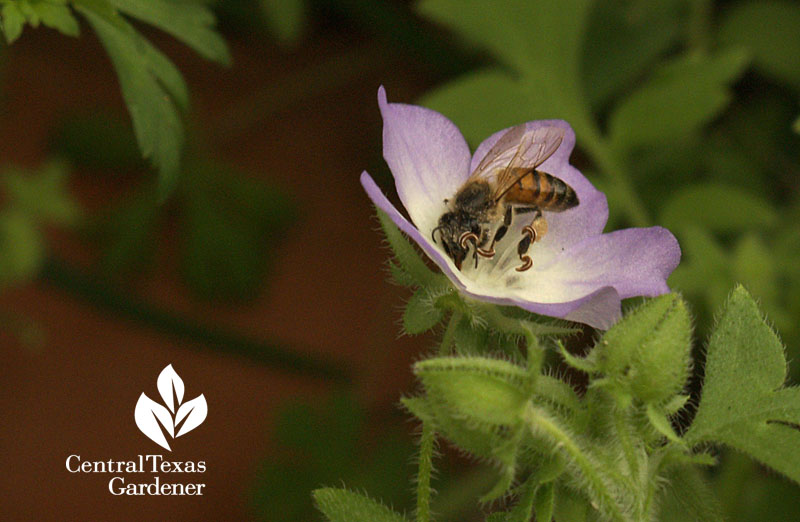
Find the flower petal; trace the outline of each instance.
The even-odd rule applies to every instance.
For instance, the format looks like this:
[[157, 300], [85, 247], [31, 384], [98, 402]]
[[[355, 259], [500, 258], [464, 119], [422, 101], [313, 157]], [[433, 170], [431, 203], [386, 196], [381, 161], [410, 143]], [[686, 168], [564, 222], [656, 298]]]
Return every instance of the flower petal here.
[[589, 325], [599, 329], [606, 330], [610, 328], [621, 316], [621, 299], [617, 291], [612, 287], [606, 287], [591, 295], [591, 299], [582, 300], [582, 304], [577, 308], [568, 314], [564, 316], [565, 319]]
[[676, 239], [669, 231], [661, 227], [625, 229], [589, 238], [566, 250], [541, 273], [548, 281], [550, 286], [561, 287], [565, 298], [570, 294], [585, 294], [607, 286], [614, 287], [622, 299], [634, 296], [656, 296], [670, 291], [665, 280], [678, 264], [681, 253]]
[[[544, 261], [541, 256], [547, 257], [561, 251], [567, 247], [584, 239], [602, 233], [608, 218], [608, 207], [605, 195], [594, 187], [579, 171], [569, 164], [569, 157], [574, 148], [576, 139], [574, 132], [569, 124], [562, 120], [541, 120], [526, 123], [527, 130], [535, 130], [542, 127], [553, 126], [565, 129], [564, 139], [556, 152], [537, 169], [559, 178], [568, 184], [576, 191], [580, 203], [577, 207], [561, 213], [548, 213], [546, 216], [549, 226], [548, 234], [539, 245], [539, 250], [546, 251], [540, 254], [540, 260]], [[508, 129], [504, 129], [493, 134], [479, 145], [471, 161], [470, 172], [476, 167], [491, 148]]]
[[418, 229], [425, 231], [432, 230], [445, 210], [444, 199], [452, 197], [469, 173], [470, 152], [467, 143], [456, 126], [443, 115], [423, 107], [387, 102], [385, 90], [381, 86], [377, 95], [383, 119], [383, 155], [395, 179], [398, 194], [409, 215]]
[[[442, 270], [452, 281], [457, 283], [461, 281], [456, 274], [455, 265], [438, 249], [433, 246], [427, 237], [411, 224], [394, 206], [386, 197], [367, 172], [363, 171], [359, 180], [370, 198], [377, 207], [386, 213], [399, 228], [420, 246], [423, 250]], [[464, 285], [459, 285], [462, 289]]]

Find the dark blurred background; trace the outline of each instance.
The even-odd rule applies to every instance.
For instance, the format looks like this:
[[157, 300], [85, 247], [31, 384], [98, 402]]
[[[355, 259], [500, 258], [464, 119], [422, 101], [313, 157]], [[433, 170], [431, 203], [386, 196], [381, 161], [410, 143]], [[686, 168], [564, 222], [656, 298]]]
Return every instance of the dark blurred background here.
[[[233, 58], [230, 68], [211, 63], [164, 33], [139, 23], [135, 26], [178, 65], [191, 91], [185, 152], [178, 184], [165, 202], [158, 199], [155, 171], [141, 158], [114, 70], [96, 35], [83, 23], [80, 38], [68, 38], [50, 29], [26, 27], [19, 41], [0, 49], [0, 174], [9, 181], [0, 206], [0, 289], [0, 343], [4, 370], [0, 406], [0, 518], [7, 520], [316, 520], [309, 491], [323, 484], [362, 489], [403, 511], [411, 498], [415, 428], [398, 406], [399, 397], [415, 391], [409, 365], [433, 345], [435, 335], [399, 336], [400, 309], [409, 291], [387, 282], [386, 257], [374, 212], [357, 179], [365, 168], [391, 193], [391, 177], [381, 158], [381, 122], [376, 99], [378, 85], [385, 85], [391, 101], [427, 103], [454, 118], [474, 147], [484, 132], [543, 115], [541, 108], [516, 108], [515, 92], [462, 90], [473, 74], [504, 69], [524, 84], [524, 77], [494, 48], [473, 44], [467, 30], [409, 2], [356, 0], [230, 1], [210, 3]], [[727, 71], [702, 80], [713, 99], [713, 108], [699, 95], [696, 109], [668, 91], [661, 110], [668, 114], [678, 105], [692, 116], [673, 129], [618, 147], [633, 192], [650, 215], [643, 224], [610, 174], [599, 145], [582, 147], [580, 126], [574, 162], [610, 197], [612, 227], [655, 223], [670, 226], [683, 245], [684, 261], [670, 283], [689, 298], [697, 318], [698, 354], [715, 310], [736, 282], [743, 282], [757, 296], [797, 361], [800, 311], [800, 227], [798, 140], [791, 127], [798, 114], [798, 38], [779, 24], [769, 37], [751, 39], [747, 8], [778, 5], [781, 23], [797, 29], [798, 7], [793, 3], [617, 0], [592, 6], [579, 51], [594, 121], [599, 130], [636, 122], [642, 104], [628, 103], [675, 59], [742, 49], [741, 54], [700, 65]], [[158, 449], [135, 428], [132, 411], [142, 391], [155, 398], [158, 372], [170, 362], [184, 380], [188, 399], [204, 393], [210, 409], [205, 423], [176, 442], [169, 459], [207, 461], [204, 497], [114, 497], [107, 492], [108, 475], [69, 474], [63, 463], [73, 453], [87, 460], [129, 459]], [[790, 520], [796, 514], [797, 487], [738, 456], [723, 456], [723, 466], [710, 477], [734, 520]], [[438, 480], [440, 520], [480, 520], [474, 501], [493, 477], [445, 449]], [[15, 218], [8, 193], [19, 194], [46, 207], [52, 220], [34, 229]], [[537, 36], [545, 50], [560, 28]], [[486, 16], [491, 19], [496, 5], [486, 2]], [[546, 116], [571, 118], [556, 108]], [[657, 113], [650, 125], [665, 124]], [[760, 518], [770, 508], [777, 518]]]

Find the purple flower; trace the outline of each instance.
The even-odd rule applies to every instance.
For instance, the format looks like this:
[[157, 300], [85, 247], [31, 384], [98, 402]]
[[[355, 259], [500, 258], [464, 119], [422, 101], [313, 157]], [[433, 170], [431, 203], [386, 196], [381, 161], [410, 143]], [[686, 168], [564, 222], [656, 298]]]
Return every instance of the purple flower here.
[[517, 245], [522, 237], [521, 227], [531, 222], [524, 214], [516, 217], [506, 236], [496, 244], [496, 256], [490, 259], [481, 258], [476, 269], [469, 256], [460, 271], [442, 248], [442, 241], [432, 241], [432, 233], [442, 214], [449, 210], [445, 200], [453, 196], [505, 131], [496, 132], [480, 144], [472, 157], [465, 140], [455, 125], [439, 113], [417, 106], [387, 102], [385, 91], [382, 86], [377, 95], [383, 119], [383, 154], [394, 176], [398, 195], [414, 224], [409, 222], [389, 201], [366, 171], [361, 176], [361, 182], [372, 201], [391, 218], [398, 227], [415, 241], [466, 296], [503, 305], [514, 305], [535, 313], [572, 320], [603, 329], [610, 327], [620, 317], [620, 299], [636, 296], [656, 296], [670, 291], [665, 280], [680, 261], [680, 249], [674, 236], [662, 227], [626, 229], [603, 234], [608, 215], [607, 198], [567, 161], [575, 145], [575, 135], [569, 124], [561, 120], [532, 121], [526, 124], [527, 131], [549, 126], [563, 127], [565, 133], [561, 146], [537, 169], [561, 179], [574, 189], [580, 202], [578, 206], [560, 213], [544, 212], [549, 231], [541, 240], [532, 244], [528, 253], [533, 260], [532, 269], [518, 272]]

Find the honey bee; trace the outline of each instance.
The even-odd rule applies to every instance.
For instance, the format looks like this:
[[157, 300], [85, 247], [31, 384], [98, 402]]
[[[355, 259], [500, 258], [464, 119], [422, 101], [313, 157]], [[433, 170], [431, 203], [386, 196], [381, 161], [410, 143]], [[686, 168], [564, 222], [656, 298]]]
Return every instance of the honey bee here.
[[503, 238], [517, 215], [533, 213], [532, 221], [522, 228], [522, 237], [517, 246], [517, 253], [522, 264], [515, 269], [522, 273], [533, 266], [532, 258], [527, 254], [531, 244], [541, 240], [547, 232], [547, 222], [542, 212], [561, 212], [577, 206], [579, 201], [575, 190], [559, 178], [535, 169], [556, 152], [564, 137], [564, 129], [552, 126], [529, 131], [523, 123], [508, 130], [489, 151], [474, 171], [456, 193], [452, 200], [444, 200], [449, 208], [440, 218], [432, 233], [434, 243], [438, 232], [445, 251], [460, 271], [471, 245], [477, 269], [478, 257], [491, 258], [495, 256], [495, 244]]

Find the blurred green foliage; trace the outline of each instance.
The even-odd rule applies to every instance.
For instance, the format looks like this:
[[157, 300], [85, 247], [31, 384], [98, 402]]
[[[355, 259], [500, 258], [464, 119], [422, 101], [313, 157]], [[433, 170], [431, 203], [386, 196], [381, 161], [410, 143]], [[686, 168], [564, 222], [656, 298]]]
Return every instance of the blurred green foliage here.
[[[522, 121], [543, 118], [565, 118], [576, 130], [578, 151], [573, 160], [609, 196], [610, 227], [664, 225], [678, 236], [684, 257], [669, 283], [691, 303], [699, 339], [712, 329], [714, 311], [720, 308], [737, 282], [747, 286], [787, 344], [790, 359], [800, 355], [800, 61], [800, 4], [791, 1], [747, 0], [545, 0], [537, 1], [421, 0], [416, 12], [455, 37], [468, 52], [441, 46], [408, 12], [392, 3], [351, 0], [262, 0], [240, 9], [239, 24], [257, 24], [286, 47], [295, 46], [314, 24], [310, 17], [327, 9], [392, 42], [408, 56], [435, 64], [442, 74], [462, 71], [474, 56], [483, 56], [482, 64], [426, 93], [421, 102], [453, 118], [473, 146], [490, 133]], [[97, 115], [68, 121], [52, 140], [56, 152], [81, 167], [127, 174], [143, 172], [142, 154], [160, 171], [158, 181], [139, 185], [128, 197], [89, 219], [88, 232], [101, 243], [100, 272], [117, 280], [153, 265], [162, 227], [173, 225], [180, 230], [181, 273], [198, 296], [228, 299], [252, 298], [268, 271], [274, 247], [300, 212], [284, 191], [226, 166], [200, 159], [184, 163], [184, 117], [189, 108], [188, 89], [175, 65], [146, 39], [131, 21], [158, 27], [214, 62], [231, 61], [207, 2], [154, 0], [0, 0], [0, 27], [9, 45], [22, 35], [24, 26], [46, 26], [77, 37], [79, 13], [96, 33], [114, 65], [134, 129]], [[370, 445], [371, 458], [364, 456], [364, 415], [350, 399], [340, 398], [317, 409], [301, 404], [287, 409], [276, 429], [276, 441], [287, 450], [283, 458], [264, 464], [254, 494], [256, 510], [264, 519], [307, 520], [311, 516], [310, 489], [342, 480], [400, 508], [407, 506], [408, 444], [403, 438]], [[42, 227], [78, 223], [78, 208], [65, 189], [66, 163], [52, 163], [33, 171], [8, 167], [1, 173], [3, 206], [0, 210], [0, 289], [30, 279], [40, 270], [47, 251]], [[710, 483], [727, 521], [797, 520], [797, 485], [770, 474], [743, 456], [725, 453]], [[711, 507], [707, 519], [717, 517], [714, 496], [700, 487], [699, 475], [669, 476], [670, 493], [661, 509], [663, 520], [681, 520], [681, 499]], [[409, 331], [425, 332], [443, 316], [433, 302], [442, 296], [419, 290], [412, 298], [403, 322]], [[579, 518], [586, 504], [550, 501], [565, 497], [552, 488], [535, 494], [522, 488], [520, 497], [537, 512]], [[476, 326], [462, 320], [454, 334], [460, 346], [483, 345]], [[337, 496], [329, 491], [315, 501], [336, 511]], [[491, 339], [513, 357], [516, 338]], [[221, 13], [232, 13], [245, 2], [218, 2]], [[775, 377], [774, 386], [752, 392], [766, 401], [781, 382]], [[365, 500], [359, 509], [383, 511]]]
[[0, 210], [0, 290], [12, 285], [28, 281], [36, 276], [45, 258], [45, 240], [43, 227], [47, 225], [67, 226], [75, 224], [80, 216], [79, 208], [68, 192], [66, 183], [68, 168], [64, 162], [51, 162], [34, 171], [16, 167], [5, 167], [0, 173], [0, 180], [2, 184], [2, 199], [6, 202]]
[[261, 465], [253, 492], [254, 513], [257, 519], [272, 522], [304, 522], [321, 519], [311, 504], [311, 491], [325, 484], [337, 484], [344, 480], [350, 487], [366, 489], [392, 505], [401, 509], [410, 505], [411, 489], [405, 486], [411, 468], [410, 460], [414, 450], [410, 440], [402, 432], [381, 430], [379, 441], [371, 434], [366, 425], [366, 413], [351, 396], [340, 394], [321, 404], [311, 404], [300, 402], [285, 405], [278, 415], [274, 430], [274, 441], [282, 449], [278, 456], [264, 461]]
[[75, 37], [79, 35], [79, 24], [72, 11], [80, 13], [94, 30], [107, 52], [117, 72], [123, 97], [128, 108], [142, 155], [150, 160], [159, 171], [158, 194], [161, 200], [167, 197], [177, 182], [184, 142], [182, 114], [188, 110], [189, 102], [188, 90], [180, 73], [170, 60], [141, 35], [126, 17], [132, 18], [163, 30], [192, 48], [205, 58], [226, 64], [231, 61], [225, 42], [214, 29], [215, 18], [211, 11], [201, 3], [188, 1], [172, 2], [165, 0], [2, 0], [0, 12], [0, 26], [9, 45], [19, 38], [26, 23], [36, 28], [40, 23], [58, 30], [63, 34]]
[[[160, 192], [156, 184], [143, 184], [120, 201], [108, 206], [90, 218], [87, 229], [90, 238], [101, 245], [100, 273], [109, 278], [120, 279], [152, 267], [158, 255], [158, 240], [164, 227], [177, 226], [180, 233], [181, 274], [195, 294], [204, 298], [234, 300], [253, 298], [261, 291], [281, 241], [298, 216], [297, 206], [285, 190], [252, 177], [224, 164], [195, 159], [185, 165], [169, 205], [159, 205]], [[100, 114], [68, 118], [54, 133], [51, 143], [53, 150], [80, 166], [95, 169], [112, 168], [119, 173], [136, 172], [141, 166], [133, 134], [123, 123]], [[107, 145], [97, 154], [93, 153], [92, 144], [102, 142]]]

